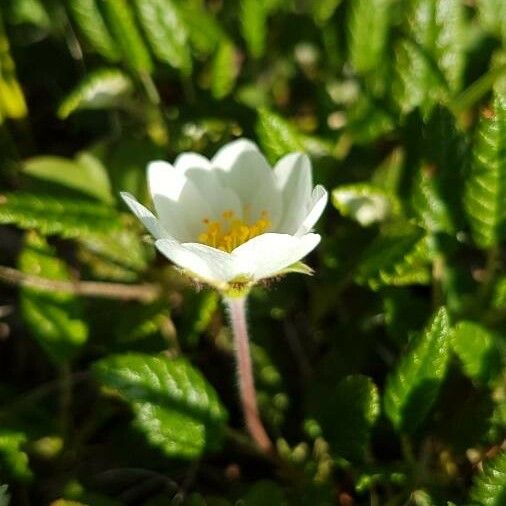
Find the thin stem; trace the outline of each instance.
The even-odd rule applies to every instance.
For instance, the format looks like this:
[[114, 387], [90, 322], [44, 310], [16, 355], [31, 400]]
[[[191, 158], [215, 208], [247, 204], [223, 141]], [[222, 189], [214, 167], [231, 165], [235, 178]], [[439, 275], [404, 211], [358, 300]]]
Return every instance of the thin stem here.
[[237, 368], [237, 376], [238, 380], [243, 413], [248, 431], [253, 439], [260, 448], [267, 452], [272, 452], [273, 446], [265, 430], [260, 418], [257, 403], [251, 359], [246, 318], [246, 297], [233, 297], [224, 299], [229, 311], [229, 315], [233, 333]]
[[5, 266], [0, 266], [0, 280], [13, 285], [30, 287], [50, 291], [59, 291], [83, 296], [107, 298], [125, 300], [138, 300], [144, 302], [150, 302], [160, 295], [160, 287], [153, 284], [144, 284], [134, 285], [115, 283], [88, 281], [66, 281], [54, 280], [26, 274], [13, 268]]

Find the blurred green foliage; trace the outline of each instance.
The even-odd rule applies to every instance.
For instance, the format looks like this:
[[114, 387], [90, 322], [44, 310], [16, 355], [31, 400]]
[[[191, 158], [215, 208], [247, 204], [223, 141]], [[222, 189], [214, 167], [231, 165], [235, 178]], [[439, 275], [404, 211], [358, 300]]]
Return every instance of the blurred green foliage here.
[[[0, 453], [0, 505], [287, 506], [363, 505], [380, 506], [505, 506], [506, 489], [506, 1], [495, 0], [3, 0], [0, 5], [0, 225]], [[216, 293], [197, 290], [156, 254], [144, 231], [118, 200], [119, 190], [130, 191], [147, 203], [145, 163], [158, 158], [171, 160], [187, 149], [211, 156], [219, 146], [240, 135], [256, 140], [272, 163], [290, 151], [303, 150], [312, 157], [315, 180], [332, 191], [332, 201], [319, 228], [324, 241], [307, 262], [316, 270], [313, 277], [294, 275], [253, 290], [250, 305], [253, 357], [262, 416], [278, 450], [274, 460], [257, 452], [246, 435], [238, 406], [230, 334]]]

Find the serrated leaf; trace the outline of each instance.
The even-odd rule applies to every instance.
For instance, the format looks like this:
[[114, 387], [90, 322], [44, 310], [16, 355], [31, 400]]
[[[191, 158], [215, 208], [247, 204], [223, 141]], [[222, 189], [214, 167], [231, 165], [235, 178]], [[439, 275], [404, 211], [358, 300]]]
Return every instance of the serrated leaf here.
[[131, 405], [135, 415], [135, 424], [145, 435], [151, 444], [158, 447], [169, 456], [191, 459], [198, 457], [205, 451], [212, 451], [220, 448], [223, 426], [227, 417], [215, 391], [198, 371], [183, 359], [171, 359], [161, 356], [155, 357], [141, 354], [112, 355], [95, 363], [93, 369], [96, 376], [101, 383], [120, 394]]
[[501, 360], [494, 336], [488, 329], [479, 324], [468, 321], [462, 321], [457, 324], [452, 332], [452, 336], [451, 340], [453, 349], [461, 361], [464, 371], [469, 378], [485, 383], [493, 379], [496, 374], [500, 371]]
[[57, 235], [67, 238], [71, 238], [89, 234], [106, 233], [119, 229], [121, 225], [118, 214], [111, 208], [88, 200], [64, 197], [58, 198], [42, 194], [20, 193], [0, 194], [0, 224], [13, 224], [23, 229], [36, 229], [44, 235]]
[[371, 430], [380, 412], [380, 402], [377, 388], [370, 378], [360, 375], [351, 375], [340, 381], [337, 385], [330, 387], [325, 387], [323, 394], [317, 396], [321, 401], [315, 408], [315, 416], [321, 426], [325, 439], [329, 444], [333, 453], [337, 456], [357, 460], [363, 460], [369, 441]]
[[249, 53], [255, 58], [259, 58], [264, 55], [265, 50], [267, 31], [267, 22], [268, 12], [265, 0], [241, 0], [240, 9], [240, 18], [242, 34], [246, 42]]
[[414, 181], [413, 207], [420, 217], [425, 229], [433, 233], [444, 232], [454, 234], [463, 226], [463, 184], [468, 152], [466, 139], [456, 127], [456, 120], [447, 110], [437, 107], [423, 128], [423, 153], [424, 161]]
[[359, 183], [339, 186], [332, 191], [332, 201], [337, 210], [343, 215], [351, 218], [363, 226], [368, 226], [374, 223], [383, 221], [388, 218], [391, 214], [398, 206], [394, 201], [394, 197], [388, 194], [380, 188], [366, 183]]
[[[28, 482], [32, 479], [33, 474], [29, 467], [28, 455], [23, 450], [23, 446], [28, 439], [24, 433], [12, 430], [2, 428], [0, 431], [0, 471], [3, 476], [7, 476], [17, 481], [24, 483]], [[0, 496], [0, 503], [2, 499]]]
[[113, 35], [116, 43], [121, 52], [123, 61], [133, 70], [141, 74], [148, 74], [152, 72], [153, 68], [153, 64], [148, 50], [143, 40], [135, 21], [134, 15], [129, 4], [126, 0], [102, 0], [107, 24]]
[[147, 38], [157, 58], [175, 68], [180, 70], [185, 75], [191, 74], [192, 66], [192, 58], [188, 42], [189, 35], [178, 6], [173, 0], [136, 0], [135, 4]]
[[96, 278], [116, 279], [123, 281], [135, 281], [138, 277], [139, 273], [145, 270], [147, 266], [147, 261], [149, 257], [138, 233], [132, 230], [123, 229], [106, 234], [96, 234], [79, 238], [81, 248], [78, 252], [79, 259], [88, 265]]
[[264, 151], [271, 161], [275, 161], [288, 153], [296, 151], [304, 151], [304, 147], [300, 137], [297, 131], [290, 123], [280, 116], [265, 108], [259, 110], [258, 120], [256, 125], [256, 129], [259, 140]]
[[89, 44], [100, 54], [104, 57], [113, 62], [118, 62], [121, 58], [121, 52], [110, 33], [105, 21], [99, 8], [99, 0], [68, 0], [68, 5], [72, 15]]
[[121, 101], [132, 91], [133, 87], [132, 82], [126, 74], [117, 69], [100, 69], [87, 74], [80, 82], [61, 102], [57, 112], [58, 116], [63, 120], [78, 110], [87, 109], [103, 109], [121, 106]]
[[384, 285], [402, 286], [413, 284], [428, 284], [431, 278], [431, 274], [429, 269], [430, 259], [428, 239], [422, 230], [410, 226], [406, 227], [402, 226], [388, 229], [377, 237], [369, 247], [364, 252], [359, 263], [355, 277], [356, 281], [360, 284], [366, 284], [375, 290]]
[[239, 70], [239, 64], [234, 44], [229, 39], [223, 39], [220, 43], [212, 62], [211, 71], [211, 89], [213, 96], [217, 99], [222, 99], [231, 93], [235, 85]]
[[468, 178], [466, 182], [465, 197], [465, 206], [474, 240], [480, 248], [488, 248], [498, 244], [506, 235], [506, 97], [496, 94], [492, 110], [486, 112], [481, 119], [473, 149], [473, 160]]
[[[82, 317], [82, 310], [79, 300], [71, 294], [24, 287], [20, 291], [20, 302], [23, 318], [31, 333], [50, 358], [57, 364], [62, 364], [73, 358], [86, 341], [88, 336], [88, 328]], [[56, 257], [54, 249], [50, 247], [43, 238], [34, 233], [29, 233], [18, 261], [20, 270], [29, 275], [35, 275], [46, 279], [59, 280], [70, 280], [68, 269], [62, 260]]]
[[506, 501], [506, 452], [504, 451], [486, 464], [482, 473], [475, 477], [473, 486], [471, 490], [471, 496], [472, 500], [477, 502], [481, 506], [503, 506]]
[[427, 114], [438, 101], [445, 101], [454, 93], [460, 90], [462, 82], [465, 60], [464, 55], [466, 32], [464, 6], [461, 0], [411, 0], [407, 4], [407, 32], [396, 48], [395, 58], [400, 85], [395, 94], [403, 111], [409, 111], [419, 105]]
[[349, 24], [349, 35], [350, 57], [352, 65], [358, 73], [366, 73], [384, 64], [384, 59], [388, 36], [390, 21], [390, 15], [392, 0], [353, 0]]
[[436, 399], [445, 376], [450, 357], [450, 326], [446, 310], [443, 306], [437, 312], [430, 323], [422, 334], [413, 339], [406, 353], [401, 359], [395, 370], [389, 374], [387, 379], [384, 400], [385, 412], [394, 426], [398, 431], [410, 433], [414, 432], [425, 419]]
[[88, 152], [82, 152], [73, 160], [61, 157], [47, 155], [30, 158], [24, 162], [22, 168], [23, 172], [33, 177], [54, 183], [60, 184], [67, 187], [81, 192], [107, 203], [111, 203], [113, 199], [111, 193], [111, 189], [109, 179], [105, 168], [98, 159]]

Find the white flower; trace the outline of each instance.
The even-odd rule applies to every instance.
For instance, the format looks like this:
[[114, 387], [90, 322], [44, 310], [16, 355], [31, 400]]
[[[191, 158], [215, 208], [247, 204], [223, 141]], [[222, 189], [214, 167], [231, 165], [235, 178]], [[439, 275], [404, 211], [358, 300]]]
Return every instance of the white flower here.
[[312, 187], [312, 171], [309, 157], [300, 153], [292, 153], [279, 160], [273, 171], [255, 143], [241, 138], [226, 145], [210, 160], [196, 153], [182, 153], [172, 165], [164, 161], [154, 161], [147, 166], [149, 187], [158, 218], [127, 193], [121, 194], [126, 203], [155, 238], [158, 250], [192, 277], [211, 285], [223, 291], [250, 286], [260, 280], [278, 275], [298, 262], [318, 245], [321, 236], [310, 232], [326, 206], [328, 192], [321, 186]]

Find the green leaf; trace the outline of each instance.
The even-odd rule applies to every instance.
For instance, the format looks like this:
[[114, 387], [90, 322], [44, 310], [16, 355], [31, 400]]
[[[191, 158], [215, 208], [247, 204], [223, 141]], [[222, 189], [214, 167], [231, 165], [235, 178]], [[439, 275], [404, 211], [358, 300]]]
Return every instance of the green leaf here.
[[267, 19], [268, 15], [267, 6], [265, 0], [241, 0], [240, 9], [240, 18], [242, 34], [246, 42], [249, 53], [255, 58], [259, 58], [264, 55], [267, 35]]
[[220, 448], [224, 423], [227, 417], [215, 391], [198, 371], [182, 359], [172, 359], [162, 356], [155, 357], [141, 354], [126, 354], [107, 357], [94, 364], [94, 372], [101, 383], [119, 394], [130, 403], [135, 414], [135, 424], [145, 435], [151, 444], [158, 447], [169, 456], [191, 459], [196, 458], [205, 451], [212, 451]]
[[[23, 318], [31, 333], [50, 358], [57, 364], [61, 364], [73, 358], [86, 341], [88, 336], [88, 328], [82, 317], [82, 310], [79, 300], [72, 294], [25, 287], [21, 289], [20, 302]], [[63, 261], [57, 258], [54, 249], [50, 247], [43, 238], [34, 233], [29, 233], [18, 261], [20, 270], [29, 275], [34, 275], [47, 279], [65, 281], [70, 280], [69, 271]]]
[[7, 4], [6, 20], [11, 24], [18, 25], [28, 23], [46, 31], [50, 30], [51, 26], [51, 20], [48, 12], [40, 0], [19, 0]]
[[486, 464], [482, 473], [475, 477], [473, 486], [471, 490], [471, 496], [472, 500], [477, 502], [481, 506], [503, 506], [506, 502], [506, 451], [504, 451]]
[[355, 278], [359, 284], [367, 284], [374, 290], [386, 285], [401, 286], [413, 284], [428, 284], [431, 278], [428, 239], [421, 229], [410, 226], [396, 226], [387, 229], [384, 233], [380, 234], [364, 252], [358, 266]]
[[119, 216], [112, 208], [87, 200], [67, 197], [56, 198], [47, 195], [16, 192], [8, 194], [0, 195], [0, 224], [14, 224], [23, 229], [36, 229], [44, 235], [57, 235], [67, 238], [78, 237], [84, 235], [99, 233], [108, 233], [121, 227]]
[[380, 412], [380, 404], [378, 390], [370, 378], [360, 375], [352, 375], [343, 379], [335, 386], [326, 386], [323, 393], [314, 397], [320, 398], [320, 405], [316, 406], [315, 416], [321, 427], [324, 436], [335, 455], [349, 459], [360, 460], [364, 458], [369, 441], [371, 430]]
[[313, 13], [314, 19], [317, 24], [322, 25], [326, 23], [330, 19], [341, 2], [341, 0], [314, 0], [311, 2], [311, 6]]
[[245, 506], [287, 506], [287, 502], [283, 492], [279, 485], [272, 481], [266, 480], [262, 480], [255, 483], [248, 491], [246, 495], [242, 498], [241, 503]]
[[224, 33], [216, 19], [206, 8], [200, 0], [187, 0], [179, 4], [180, 13], [182, 17], [184, 24], [187, 28], [190, 41], [196, 50], [204, 55], [208, 55], [214, 52], [220, 42], [226, 38]]
[[502, 39], [503, 43], [506, 43], [506, 3], [502, 0], [477, 0], [476, 4], [482, 26], [490, 32]]
[[[24, 483], [29, 482], [33, 476], [32, 472], [29, 467], [28, 455], [23, 450], [23, 446], [27, 440], [26, 435], [21, 432], [2, 428], [0, 431], [0, 475], [7, 476], [17, 481]], [[0, 504], [5, 497], [0, 496]]]
[[423, 153], [424, 161], [414, 181], [413, 207], [420, 217], [425, 229], [431, 232], [446, 232], [454, 235], [463, 226], [464, 214], [462, 203], [464, 188], [463, 182], [467, 165], [467, 142], [463, 135], [455, 126], [455, 118], [445, 109], [437, 108], [423, 128]]
[[73, 160], [61, 157], [53, 156], [40, 156], [28, 159], [23, 164], [22, 168], [23, 172], [33, 177], [68, 187], [108, 203], [113, 201], [109, 179], [105, 168], [98, 159], [88, 152], [82, 152]]
[[91, 46], [100, 54], [104, 57], [113, 62], [118, 62], [121, 58], [121, 52], [110, 33], [105, 21], [99, 8], [99, 0], [68, 0], [68, 5], [75, 21]]
[[223, 39], [220, 44], [212, 62], [211, 75], [211, 89], [213, 96], [217, 99], [222, 99], [231, 93], [235, 85], [239, 70], [239, 64], [234, 44], [229, 39]]
[[397, 47], [395, 57], [399, 82], [395, 95], [398, 99], [402, 109], [408, 111], [418, 106], [425, 112], [429, 112], [438, 101], [445, 101], [461, 89], [465, 60], [464, 54], [467, 31], [464, 21], [464, 6], [461, 0], [410, 0], [407, 4], [407, 32]]
[[121, 102], [132, 91], [133, 87], [132, 82], [126, 74], [117, 69], [100, 69], [87, 74], [80, 82], [62, 101], [59, 106], [57, 113], [61, 119], [65, 119], [76, 111], [84, 109], [101, 109], [119, 107], [123, 106]]
[[153, 68], [153, 64], [150, 55], [137, 26], [135, 20], [133, 13], [127, 0], [102, 0], [107, 23], [121, 52], [123, 59], [129, 66], [133, 70], [141, 74], [148, 74], [152, 72]]
[[363, 226], [368, 226], [374, 223], [383, 221], [389, 217], [398, 206], [393, 197], [380, 188], [366, 183], [358, 183], [339, 186], [332, 191], [332, 201], [337, 210], [343, 215], [351, 218]]
[[358, 73], [366, 73], [379, 67], [384, 65], [385, 59], [385, 53], [388, 37], [390, 21], [390, 15], [392, 0], [353, 0], [349, 24], [349, 36], [350, 58], [353, 66]]
[[258, 120], [256, 125], [256, 129], [259, 140], [263, 149], [270, 161], [274, 162], [284, 155], [291, 152], [298, 151], [304, 151], [304, 147], [299, 135], [295, 128], [287, 121], [280, 116], [265, 108], [259, 110]]
[[464, 371], [469, 378], [481, 382], [486, 383], [493, 379], [499, 372], [501, 363], [500, 356], [493, 333], [481, 325], [468, 321], [460, 321], [453, 330], [451, 340], [453, 349], [461, 361]]
[[506, 276], [502, 276], [502, 277], [498, 279], [496, 283], [494, 288], [493, 301], [493, 307], [499, 309], [506, 309]]
[[493, 110], [487, 112], [481, 118], [473, 151], [473, 161], [466, 185], [465, 196], [465, 206], [474, 240], [480, 248], [488, 248], [498, 244], [506, 235], [506, 97], [497, 94], [494, 101]]
[[88, 265], [95, 277], [105, 279], [114, 279], [122, 281], [135, 281], [140, 273], [147, 268], [147, 261], [152, 255], [147, 255], [146, 249], [137, 231], [124, 229], [105, 234], [95, 234], [79, 238], [81, 248], [78, 253], [80, 260]]
[[143, 27], [147, 38], [157, 58], [177, 69], [180, 69], [184, 75], [190, 75], [192, 70], [192, 58], [188, 41], [189, 35], [177, 4], [172, 0], [136, 0], [135, 3]]
[[445, 376], [450, 357], [449, 349], [450, 343], [450, 331], [449, 320], [446, 310], [443, 306], [437, 312], [428, 326], [422, 334], [413, 339], [408, 350], [395, 369], [387, 378], [384, 401], [385, 412], [398, 431], [413, 433], [425, 419], [438, 395], [440, 388]]

